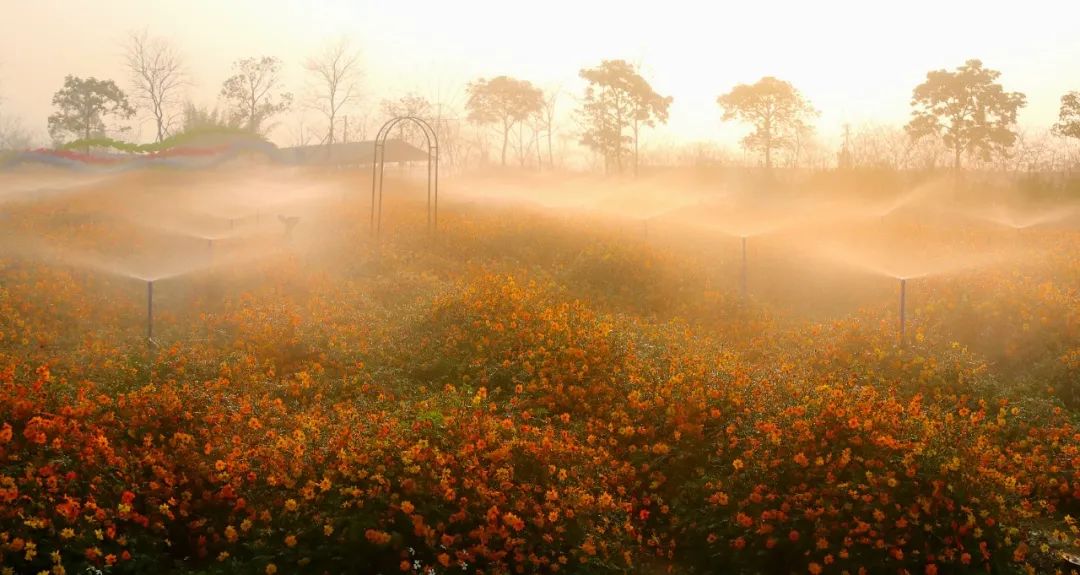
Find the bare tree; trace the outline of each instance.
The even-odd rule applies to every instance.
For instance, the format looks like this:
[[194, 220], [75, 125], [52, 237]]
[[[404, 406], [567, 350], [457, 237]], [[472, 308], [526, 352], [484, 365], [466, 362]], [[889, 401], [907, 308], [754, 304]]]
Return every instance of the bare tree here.
[[132, 99], [137, 109], [148, 113], [152, 118], [156, 126], [156, 141], [160, 142], [168, 136], [182, 112], [183, 92], [188, 84], [188, 78], [181, 55], [175, 47], [165, 39], [152, 37], [145, 31], [130, 34], [128, 38], [125, 59], [125, 64], [130, 75]]
[[325, 142], [331, 145], [335, 140], [335, 125], [338, 115], [344, 108], [358, 99], [360, 94], [357, 84], [362, 71], [359, 52], [352, 49], [347, 38], [342, 38], [324, 47], [322, 52], [308, 59], [305, 64], [305, 68], [313, 78], [314, 83], [312, 99], [313, 106], [325, 115], [329, 123], [328, 130]]
[[256, 133], [264, 133], [270, 130], [264, 124], [267, 120], [289, 109], [292, 102], [292, 94], [285, 92], [274, 94], [281, 86], [280, 73], [281, 61], [275, 57], [264, 57], [260, 58], [247, 58], [237, 61], [233, 65], [234, 74], [224, 82], [220, 94], [226, 101], [236, 122], [246, 129]]

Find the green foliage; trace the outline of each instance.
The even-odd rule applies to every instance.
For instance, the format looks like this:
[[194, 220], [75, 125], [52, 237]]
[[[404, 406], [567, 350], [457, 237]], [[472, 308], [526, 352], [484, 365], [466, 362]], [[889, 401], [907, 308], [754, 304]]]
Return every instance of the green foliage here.
[[739, 84], [726, 94], [719, 96], [716, 101], [723, 109], [723, 121], [737, 120], [751, 124], [756, 129], [741, 140], [743, 147], [749, 150], [760, 152], [764, 155], [766, 168], [772, 169], [772, 154], [774, 150], [792, 145], [798, 134], [809, 130], [808, 121], [819, 114], [789, 82], [768, 76], [753, 84]]
[[1018, 110], [1026, 104], [1026, 96], [1019, 92], [1005, 92], [998, 80], [1000, 72], [982, 67], [981, 60], [971, 59], [954, 71], [940, 70], [928, 72], [926, 81], [915, 88], [911, 104], [913, 108], [912, 118], [905, 128], [915, 140], [928, 136], [939, 136], [954, 153], [954, 168], [959, 170], [962, 153], [978, 154], [987, 161], [995, 150], [999, 151], [1009, 148], [1015, 143], [1017, 136], [1012, 128], [1015, 124]]
[[144, 144], [138, 144], [120, 141], [106, 137], [76, 140], [60, 147], [65, 150], [72, 150], [98, 148], [107, 148], [122, 152], [133, 153], [154, 153], [188, 145], [192, 142], [203, 137], [215, 135], [245, 137], [266, 141], [263, 136], [241, 128], [217, 126], [188, 130], [159, 142]]
[[[48, 127], [50, 135], [57, 141], [63, 141], [64, 136], [71, 135], [86, 140], [105, 136], [107, 128], [105, 120], [109, 117], [125, 120], [130, 118], [136, 113], [123, 91], [111, 80], [98, 80], [92, 77], [85, 79], [67, 75], [63, 87], [54, 94], [52, 103], [58, 110], [48, 118]], [[119, 131], [126, 131], [128, 127], [120, 127]]]

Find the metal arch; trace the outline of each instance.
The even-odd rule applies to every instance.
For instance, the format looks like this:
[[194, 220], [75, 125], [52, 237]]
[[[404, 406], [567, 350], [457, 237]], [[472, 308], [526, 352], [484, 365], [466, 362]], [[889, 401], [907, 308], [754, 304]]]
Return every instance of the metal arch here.
[[[437, 134], [428, 122], [416, 116], [399, 116], [385, 122], [376, 136], [372, 161], [372, 183], [370, 231], [377, 239], [381, 231], [381, 219], [385, 155], [385, 143], [392, 129], [402, 122], [409, 121], [419, 126], [424, 134], [428, 150], [427, 199], [427, 224], [429, 232], [437, 229], [439, 145]], [[376, 190], [378, 199], [376, 204]]]

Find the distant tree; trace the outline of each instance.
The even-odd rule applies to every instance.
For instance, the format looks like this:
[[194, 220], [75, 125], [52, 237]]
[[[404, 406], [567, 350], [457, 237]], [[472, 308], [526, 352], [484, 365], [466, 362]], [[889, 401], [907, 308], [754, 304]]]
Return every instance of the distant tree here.
[[273, 56], [260, 58], [247, 58], [236, 61], [232, 67], [235, 74], [224, 81], [220, 95], [226, 100], [231, 112], [231, 121], [253, 132], [263, 134], [266, 130], [265, 122], [276, 115], [288, 110], [292, 103], [292, 95], [287, 92], [279, 92], [282, 84], [280, 77], [281, 61]]
[[361, 96], [357, 84], [362, 71], [359, 53], [352, 49], [347, 39], [343, 38], [328, 45], [318, 54], [309, 58], [305, 63], [305, 67], [314, 82], [312, 98], [314, 107], [325, 115], [329, 124], [325, 142], [332, 145], [335, 140], [335, 126], [337, 117], [342, 110]]
[[1019, 109], [1027, 103], [1025, 95], [1018, 92], [1005, 92], [997, 80], [1001, 73], [983, 67], [981, 60], [971, 59], [954, 71], [940, 70], [928, 72], [926, 81], [914, 89], [911, 104], [913, 108], [912, 118], [905, 128], [912, 138], [920, 139], [926, 136], [939, 136], [953, 154], [953, 169], [960, 172], [962, 153], [978, 153], [986, 161], [992, 154], [1013, 145], [1017, 136], [1013, 129]]
[[24, 149], [30, 146], [32, 139], [19, 119], [11, 115], [5, 114], [3, 107], [3, 98], [0, 96], [0, 151]]
[[501, 130], [502, 139], [501, 156], [501, 165], [505, 166], [507, 145], [511, 131], [517, 125], [539, 111], [543, 105], [543, 96], [540, 90], [527, 81], [504, 76], [499, 76], [488, 80], [482, 78], [469, 83], [467, 88], [468, 98], [466, 105], [469, 121], [478, 125], [496, 124]]
[[157, 143], [163, 140], [171, 133], [181, 102], [182, 92], [187, 85], [188, 81], [182, 58], [174, 46], [164, 39], [149, 37], [146, 31], [139, 33], [133, 33], [128, 37], [125, 59], [125, 63], [131, 79], [132, 93], [136, 108], [147, 112], [155, 122]]
[[549, 167], [554, 168], [553, 149], [553, 141], [555, 129], [556, 107], [559, 95], [561, 90], [558, 87], [545, 93], [543, 105], [538, 115], [538, 125], [543, 131], [546, 137], [546, 144]]
[[753, 125], [754, 131], [743, 138], [742, 145], [746, 150], [763, 153], [766, 169], [771, 170], [773, 166], [773, 152], [778, 149], [789, 148], [796, 145], [806, 133], [811, 119], [819, 114], [789, 82], [768, 76], [753, 84], [739, 84], [728, 93], [718, 97], [717, 102], [723, 110], [723, 121], [738, 120]]
[[[129, 119], [136, 113], [124, 92], [111, 80], [98, 80], [92, 77], [85, 79], [67, 75], [63, 87], [53, 95], [52, 103], [58, 110], [48, 118], [48, 128], [50, 136], [56, 141], [62, 142], [67, 134], [85, 140], [105, 136], [107, 131], [106, 118], [113, 118], [123, 120]], [[129, 127], [116, 125], [115, 130], [126, 131]]]
[[1059, 136], [1080, 139], [1080, 92], [1075, 91], [1071, 91], [1061, 97], [1061, 102], [1059, 114], [1059, 121], [1052, 127], [1052, 134]]
[[[588, 82], [581, 114], [585, 128], [582, 137], [582, 143], [602, 155], [605, 162], [605, 171], [609, 173], [613, 170], [621, 173], [623, 169], [623, 156], [630, 152], [626, 148], [632, 144], [635, 176], [638, 169], [639, 134], [642, 126], [654, 126], [656, 122], [666, 123], [672, 98], [660, 96], [638, 72], [633, 65], [623, 60], [604, 60], [598, 67], [579, 71], [579, 75]], [[624, 134], [629, 129], [630, 135]]]
[[[432, 104], [427, 98], [414, 93], [410, 93], [395, 100], [385, 99], [380, 103], [380, 110], [386, 121], [396, 117], [409, 116], [423, 119], [431, 124]], [[423, 135], [420, 128], [415, 123], [402, 121], [396, 126], [398, 139], [419, 145], [423, 140]]]
[[12, 116], [4, 114], [0, 109], [0, 151], [25, 149], [31, 146], [33, 139], [19, 120]]

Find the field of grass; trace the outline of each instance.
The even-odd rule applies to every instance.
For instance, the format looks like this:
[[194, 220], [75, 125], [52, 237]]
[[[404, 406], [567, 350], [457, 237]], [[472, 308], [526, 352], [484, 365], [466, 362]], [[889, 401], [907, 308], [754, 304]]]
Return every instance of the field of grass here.
[[[78, 188], [6, 198], [0, 213], [0, 573], [365, 573], [1064, 573], [1080, 545], [1080, 342], [1080, 228], [1064, 221], [1021, 229], [914, 208], [879, 217], [841, 217], [856, 200], [798, 198], [807, 216], [796, 225], [747, 228], [747, 297], [741, 297], [741, 235], [715, 222], [791, 222], [772, 206], [726, 208], [701, 184], [686, 202], [671, 202], [681, 191], [609, 185], [606, 213], [573, 208], [594, 183], [453, 182], [444, 185], [437, 234], [426, 233], [422, 191], [388, 177], [383, 233], [377, 244], [369, 233], [368, 179], [364, 172], [248, 177], [145, 172], [96, 180]], [[898, 339], [898, 283], [889, 272], [944, 253], [943, 264], [907, 275], [906, 339]], [[236, 205], [239, 187], [280, 201], [214, 215], [203, 208]], [[154, 344], [146, 340], [148, 278], [154, 280]], [[284, 239], [278, 214], [300, 216], [294, 238]], [[888, 267], [870, 254], [891, 254]], [[312, 197], [290, 193], [314, 185]]]

